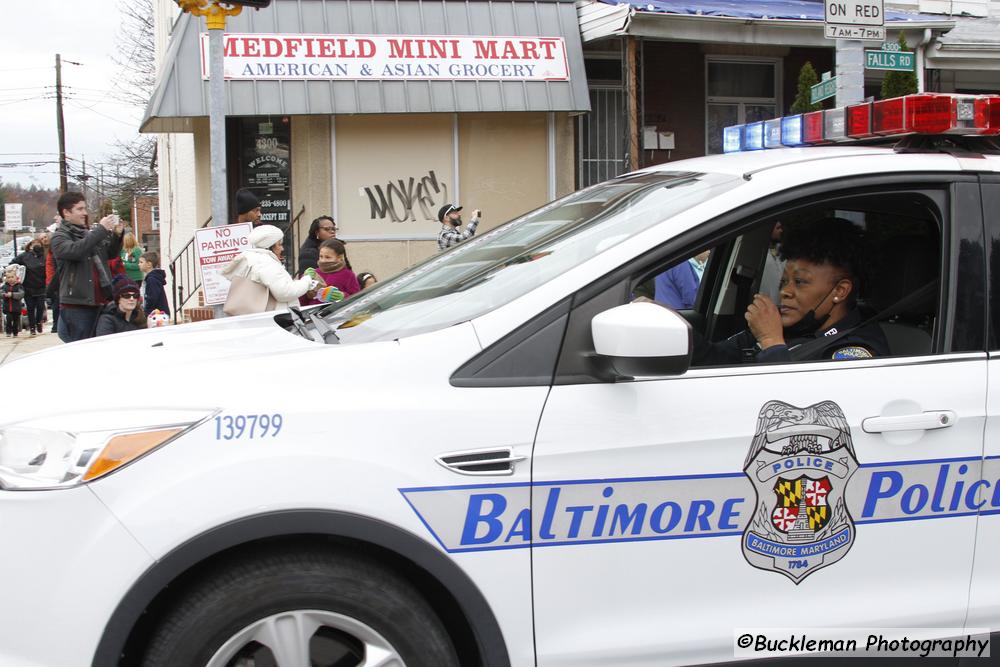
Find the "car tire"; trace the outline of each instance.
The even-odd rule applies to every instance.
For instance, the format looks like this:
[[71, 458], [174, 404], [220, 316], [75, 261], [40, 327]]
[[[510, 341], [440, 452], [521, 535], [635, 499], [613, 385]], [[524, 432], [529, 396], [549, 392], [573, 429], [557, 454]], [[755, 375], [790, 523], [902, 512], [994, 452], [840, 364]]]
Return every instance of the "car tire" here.
[[[285, 666], [289, 664], [361, 664], [366, 656], [378, 654], [382, 659], [369, 662], [394, 667], [458, 667], [459, 663], [451, 641], [438, 616], [416, 588], [390, 568], [342, 550], [312, 549], [264, 552], [221, 564], [199, 576], [164, 615], [149, 641], [142, 663], [146, 667], [218, 667], [245, 664]], [[356, 663], [350, 658], [361, 654]]]

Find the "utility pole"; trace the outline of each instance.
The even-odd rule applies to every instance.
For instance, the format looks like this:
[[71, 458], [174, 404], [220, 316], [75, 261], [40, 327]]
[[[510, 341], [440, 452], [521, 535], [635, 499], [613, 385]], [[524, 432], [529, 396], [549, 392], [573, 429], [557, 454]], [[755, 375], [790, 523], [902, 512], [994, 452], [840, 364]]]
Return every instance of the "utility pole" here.
[[[225, 226], [229, 223], [226, 191], [227, 183], [226, 172], [225, 101], [223, 39], [227, 16], [235, 16], [241, 13], [243, 3], [239, 1], [215, 0], [175, 0], [182, 10], [197, 16], [205, 16], [209, 37], [209, 100], [210, 134], [211, 196], [212, 226]], [[257, 2], [260, 6], [266, 6], [270, 2]], [[216, 309], [221, 312], [221, 307]]]
[[[243, 6], [239, 0], [175, 0], [184, 12], [189, 12], [196, 16], [205, 16], [209, 37], [209, 91], [211, 194], [212, 226], [225, 226], [229, 223], [227, 201], [225, 109], [226, 105], [226, 94], [224, 82], [224, 34], [227, 16], [235, 16], [241, 13]], [[224, 316], [221, 303], [214, 307], [214, 318], [220, 319]], [[255, 3], [264, 6], [270, 4], [268, 0]]]
[[67, 169], [65, 145], [65, 135], [62, 100], [61, 71], [61, 58], [60, 54], [56, 54], [55, 58], [56, 66], [56, 90], [57, 124], [59, 151], [60, 177], [60, 188], [63, 193], [68, 189], [67, 177]]

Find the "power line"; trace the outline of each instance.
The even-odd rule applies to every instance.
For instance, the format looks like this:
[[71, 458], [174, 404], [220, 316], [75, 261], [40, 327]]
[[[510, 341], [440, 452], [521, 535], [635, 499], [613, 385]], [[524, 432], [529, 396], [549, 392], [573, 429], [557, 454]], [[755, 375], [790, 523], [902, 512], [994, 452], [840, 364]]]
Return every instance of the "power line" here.
[[80, 109], [90, 111], [108, 119], [128, 126], [137, 128], [138, 121], [124, 121], [120, 119], [112, 117], [108, 115], [98, 111], [92, 107], [88, 107], [78, 103], [73, 100], [70, 100], [71, 105]]

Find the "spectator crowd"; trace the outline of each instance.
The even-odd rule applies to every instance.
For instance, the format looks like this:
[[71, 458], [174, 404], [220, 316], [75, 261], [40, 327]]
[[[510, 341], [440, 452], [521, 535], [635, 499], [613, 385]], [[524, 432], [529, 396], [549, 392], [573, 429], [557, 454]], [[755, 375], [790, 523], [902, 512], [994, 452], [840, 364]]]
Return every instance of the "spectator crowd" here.
[[[156, 251], [145, 251], [117, 215], [109, 214], [92, 223], [83, 193], [64, 192], [56, 202], [57, 216], [46, 232], [35, 236], [3, 271], [0, 286], [0, 305], [6, 337], [18, 337], [25, 327], [30, 337], [42, 333], [51, 318], [51, 330], [65, 343], [164, 324], [169, 319], [170, 307], [166, 291], [167, 277]], [[304, 306], [339, 301], [377, 283], [376, 277], [370, 272], [355, 273], [348, 257], [346, 243], [337, 237], [337, 224], [331, 216], [324, 215], [314, 219], [299, 253], [299, 266], [295, 276], [290, 275], [284, 264], [285, 232], [273, 225], [261, 224], [261, 202], [250, 190], [242, 189], [235, 194], [236, 223], [251, 223], [250, 246], [225, 266], [223, 273], [232, 283], [242, 282], [268, 295], [259, 310], [292, 306]], [[448, 220], [447, 226], [453, 230], [461, 224], [457, 213], [462, 207], [452, 206], [438, 217], [444, 223], [447, 212], [459, 222]], [[479, 212], [471, 225], [448, 245], [464, 240], [474, 234]]]

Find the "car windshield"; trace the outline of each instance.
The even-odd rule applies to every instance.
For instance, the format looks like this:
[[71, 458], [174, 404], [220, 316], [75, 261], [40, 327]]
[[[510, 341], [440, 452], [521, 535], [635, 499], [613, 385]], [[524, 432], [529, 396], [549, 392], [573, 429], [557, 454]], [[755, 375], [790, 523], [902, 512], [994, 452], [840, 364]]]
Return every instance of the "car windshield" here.
[[471, 239], [341, 303], [321, 307], [319, 314], [331, 325], [342, 343], [394, 339], [445, 327], [478, 317], [537, 287], [641, 231], [665, 221], [679, 213], [731, 189], [743, 182], [739, 176], [683, 172], [659, 172], [631, 175], [583, 189]]

